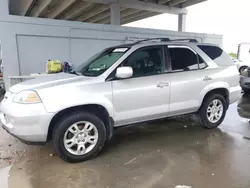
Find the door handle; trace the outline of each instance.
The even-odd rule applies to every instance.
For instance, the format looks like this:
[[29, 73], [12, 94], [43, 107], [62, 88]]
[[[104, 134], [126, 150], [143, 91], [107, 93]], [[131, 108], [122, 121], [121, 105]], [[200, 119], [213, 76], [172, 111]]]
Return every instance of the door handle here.
[[203, 81], [208, 81], [212, 80], [212, 78], [208, 76], [205, 76], [203, 79]]
[[157, 87], [160, 88], [168, 87], [169, 85], [169, 83], [161, 82], [157, 84]]

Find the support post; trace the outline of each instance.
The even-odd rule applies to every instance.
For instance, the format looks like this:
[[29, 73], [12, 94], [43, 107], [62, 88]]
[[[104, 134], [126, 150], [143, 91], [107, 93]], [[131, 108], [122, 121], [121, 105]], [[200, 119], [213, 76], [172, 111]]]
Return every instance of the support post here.
[[239, 44], [238, 47], [237, 55], [237, 59], [240, 59], [241, 51], [241, 44]]
[[110, 9], [110, 23], [114, 25], [120, 25], [120, 5], [118, 4], [111, 4]]
[[1, 17], [9, 15], [9, 0], [0, 0], [0, 15]]
[[181, 32], [185, 32], [186, 30], [186, 14], [178, 14], [178, 31]]

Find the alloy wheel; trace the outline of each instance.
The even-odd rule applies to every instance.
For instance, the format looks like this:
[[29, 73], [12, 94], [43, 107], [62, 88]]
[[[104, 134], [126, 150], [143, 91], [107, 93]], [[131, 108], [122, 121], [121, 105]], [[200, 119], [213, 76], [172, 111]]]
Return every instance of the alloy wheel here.
[[64, 141], [64, 146], [68, 152], [69, 152], [74, 155], [82, 155], [86, 154], [92, 150], [96, 145], [98, 140], [98, 131], [95, 125], [90, 122], [86, 121], [81, 121], [76, 123], [75, 123], [68, 128], [65, 133], [63, 143]]
[[223, 106], [222, 102], [218, 99], [214, 99], [214, 101], [213, 99], [209, 105], [208, 104], [207, 112], [207, 116], [208, 120], [212, 123], [217, 123], [221, 118], [223, 114]]

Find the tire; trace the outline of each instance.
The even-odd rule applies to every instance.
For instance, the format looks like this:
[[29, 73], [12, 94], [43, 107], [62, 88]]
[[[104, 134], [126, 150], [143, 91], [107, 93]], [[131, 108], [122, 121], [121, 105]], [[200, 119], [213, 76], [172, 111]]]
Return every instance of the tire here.
[[[225, 117], [227, 109], [228, 109], [228, 105], [226, 100], [222, 95], [218, 94], [213, 94], [205, 98], [201, 107], [198, 112], [198, 116], [199, 122], [203, 127], [209, 129], [216, 128], [221, 124]], [[208, 112], [208, 108], [212, 106], [211, 105], [212, 101], [217, 101], [217, 103], [222, 105], [223, 107], [223, 109], [219, 111], [221, 114], [217, 121], [216, 120], [216, 123], [214, 119], [210, 121], [208, 117], [210, 114], [211, 113], [207, 114]], [[221, 102], [218, 102], [219, 101]]]
[[250, 94], [250, 90], [248, 89], [243, 89], [244, 94], [249, 95]]
[[[106, 129], [104, 124], [98, 117], [93, 114], [86, 112], [77, 112], [70, 114], [62, 119], [56, 126], [53, 131], [52, 136], [52, 140], [55, 150], [62, 159], [68, 162], [74, 163], [81, 162], [88, 160], [95, 157], [102, 149], [105, 143], [106, 139]], [[93, 124], [94, 126], [92, 130], [94, 135], [97, 133], [97, 137], [95, 140], [95, 145], [88, 143], [84, 144], [87, 136], [89, 136], [90, 132], [83, 135], [80, 139], [83, 139], [79, 142], [80, 126], [84, 128], [80, 131], [84, 130], [86, 126], [92, 127]], [[66, 137], [68, 140], [73, 139], [75, 144], [70, 149], [66, 149], [65, 143], [64, 143]], [[75, 148], [77, 150], [78, 146], [80, 146], [79, 152], [86, 151], [86, 153], [82, 154], [77, 154], [73, 153]], [[72, 130], [77, 132], [74, 127], [69, 131], [69, 128], [73, 126], [73, 125], [77, 125], [78, 129], [78, 133], [72, 133]], [[88, 144], [93, 148], [87, 152], [87, 148]], [[72, 138], [68, 139], [68, 136], [72, 136]], [[80, 148], [84, 146], [84, 148]]]
[[239, 72], [240, 74], [247, 68], [249, 67], [247, 66], [243, 66], [239, 68]]

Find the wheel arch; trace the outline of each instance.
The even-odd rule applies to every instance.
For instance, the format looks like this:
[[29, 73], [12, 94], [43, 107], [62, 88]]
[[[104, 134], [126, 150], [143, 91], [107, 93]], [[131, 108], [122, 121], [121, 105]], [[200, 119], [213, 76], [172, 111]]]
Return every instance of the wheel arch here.
[[246, 65], [245, 65], [238, 67], [238, 69], [240, 74], [247, 68], [249, 67]]
[[59, 111], [55, 114], [51, 120], [49, 125], [47, 137], [47, 141], [51, 140], [52, 138], [52, 134], [53, 130], [58, 122], [66, 115], [76, 112], [80, 112], [85, 111], [93, 114], [100, 118], [103, 122], [105, 126], [107, 133], [107, 139], [109, 139], [112, 137], [113, 133], [113, 126], [114, 122], [113, 118], [108, 111], [103, 105], [97, 104], [85, 104], [83, 105], [79, 105], [66, 108]]
[[210, 90], [206, 92], [202, 99], [201, 103], [201, 107], [203, 103], [206, 98], [214, 94], [220, 94], [226, 99], [227, 105], [227, 109], [229, 105], [229, 92], [228, 88], [224, 87], [218, 87], [220, 88], [215, 88]]

